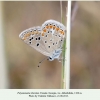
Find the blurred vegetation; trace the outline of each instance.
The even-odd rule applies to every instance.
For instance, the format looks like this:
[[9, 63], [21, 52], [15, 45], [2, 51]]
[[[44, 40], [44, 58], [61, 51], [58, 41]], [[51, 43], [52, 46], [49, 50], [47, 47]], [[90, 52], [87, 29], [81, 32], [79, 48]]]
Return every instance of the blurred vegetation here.
[[100, 6], [100, 2], [84, 2], [80, 1], [82, 2], [78, 2], [78, 8], [75, 20], [74, 19], [71, 35], [71, 88], [78, 89], [76, 88], [83, 89], [95, 89], [100, 88], [100, 79], [99, 81], [100, 75], [100, 57], [99, 52], [100, 54], [100, 12], [99, 14]]
[[[22, 88], [47, 89], [51, 88], [53, 89], [57, 88], [61, 88], [61, 66], [62, 64], [56, 60], [51, 62], [47, 61], [43, 62], [39, 68], [37, 66], [39, 61], [44, 58], [44, 56], [26, 44], [21, 40], [20, 41], [19, 36], [20, 32], [26, 29], [31, 27], [40, 25], [45, 21], [49, 19], [53, 19], [59, 21], [61, 21], [60, 8], [60, 2], [58, 1], [40, 1], [36, 2], [34, 1], [16, 2], [12, 2], [8, 1], [10, 2], [3, 2], [3, 9], [4, 31], [5, 45], [6, 52], [7, 64], [7, 68], [9, 72], [10, 87], [8, 88], [18, 88], [18, 89]], [[73, 24], [71, 31], [71, 81], [71, 88], [74, 89], [93, 89], [100, 88], [100, 58], [99, 54], [100, 50], [100, 12], [99, 14], [100, 6], [100, 2], [95, 2], [91, 1], [85, 2], [79, 1], [78, 3], [77, 1], [78, 8], [75, 19], [74, 20], [72, 24]], [[66, 22], [66, 8], [67, 4], [64, 0], [63, 5], [63, 14], [65, 22]]]

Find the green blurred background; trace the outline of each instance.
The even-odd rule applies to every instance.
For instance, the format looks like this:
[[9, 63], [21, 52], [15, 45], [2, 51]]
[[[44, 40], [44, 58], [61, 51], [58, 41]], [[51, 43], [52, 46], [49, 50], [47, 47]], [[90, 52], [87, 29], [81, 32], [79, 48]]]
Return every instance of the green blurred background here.
[[[43, 55], [32, 48], [19, 39], [19, 36], [20, 32], [26, 29], [31, 27], [40, 25], [45, 21], [49, 19], [53, 19], [61, 22], [60, 7], [60, 2], [58, 1], [27, 1], [22, 2], [20, 1], [16, 1], [11, 2], [5, 1], [7, 2], [2, 2], [3, 20], [3, 25], [5, 49], [6, 55], [7, 66], [7, 71], [9, 83], [9, 87], [7, 88], [21, 89], [21, 88], [25, 89], [29, 88], [30, 89], [60, 89], [61, 87], [61, 70], [62, 64], [56, 60], [55, 60], [51, 62], [47, 61], [43, 62], [39, 68], [37, 66], [39, 61], [41, 61], [44, 57]], [[80, 1], [79, 3], [78, 1], [76, 6], [79, 8], [76, 11], [74, 20], [72, 21], [71, 36], [71, 61], [70, 59], [71, 71], [70, 88], [73, 89], [95, 89], [100, 88], [100, 58], [99, 54], [100, 50], [100, 12], [99, 14], [100, 6], [100, 2], [92, 2], [94, 1], [87, 2], [83, 1], [85, 2]], [[66, 12], [67, 2], [63, 1], [62, 3], [63, 9], [63, 15], [64, 25], [66, 22]]]

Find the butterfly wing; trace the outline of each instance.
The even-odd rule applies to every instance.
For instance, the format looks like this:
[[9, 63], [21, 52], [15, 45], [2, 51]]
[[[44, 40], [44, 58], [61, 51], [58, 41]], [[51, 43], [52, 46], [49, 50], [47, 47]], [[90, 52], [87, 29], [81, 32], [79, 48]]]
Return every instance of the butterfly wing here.
[[41, 27], [39, 26], [35, 27], [34, 27], [27, 29], [20, 33], [19, 37], [26, 43], [41, 53], [47, 56], [49, 56], [49, 53], [47, 51], [41, 38]]
[[41, 53], [47, 56], [51, 56], [54, 51], [62, 48], [63, 41], [65, 36], [65, 29], [64, 25], [57, 21], [53, 20], [49, 20], [45, 21], [42, 25], [42, 27], [39, 26], [30, 28], [25, 30], [24, 31], [20, 33], [19, 37], [26, 43]]
[[64, 42], [65, 32], [65, 26], [59, 22], [58, 22], [54, 20], [49, 20], [47, 21], [42, 24], [42, 29], [41, 34], [42, 42], [43, 40], [47, 53], [48, 51], [51, 55], [55, 50], [60, 49], [62, 48], [63, 40]]

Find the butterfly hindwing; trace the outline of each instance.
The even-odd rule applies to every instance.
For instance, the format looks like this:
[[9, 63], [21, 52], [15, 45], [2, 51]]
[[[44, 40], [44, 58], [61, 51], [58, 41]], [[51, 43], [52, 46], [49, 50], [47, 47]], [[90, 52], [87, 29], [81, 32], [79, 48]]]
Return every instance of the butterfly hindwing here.
[[61, 48], [62, 48], [63, 41], [65, 36], [65, 29], [64, 25], [59, 22], [53, 20], [49, 20], [45, 22], [44, 22], [42, 26], [42, 32], [40, 33], [44, 34], [42, 36], [42, 40], [45, 41], [47, 42], [45, 43], [44, 41], [45, 44], [46, 50], [51, 53], [55, 50]]

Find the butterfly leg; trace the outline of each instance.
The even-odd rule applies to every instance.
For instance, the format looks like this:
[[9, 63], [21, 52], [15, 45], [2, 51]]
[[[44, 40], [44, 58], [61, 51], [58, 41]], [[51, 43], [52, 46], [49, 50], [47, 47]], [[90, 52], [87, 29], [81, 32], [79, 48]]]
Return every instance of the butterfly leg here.
[[63, 57], [62, 57], [58, 59], [60, 63], [63, 59], [64, 60], [68, 61]]

